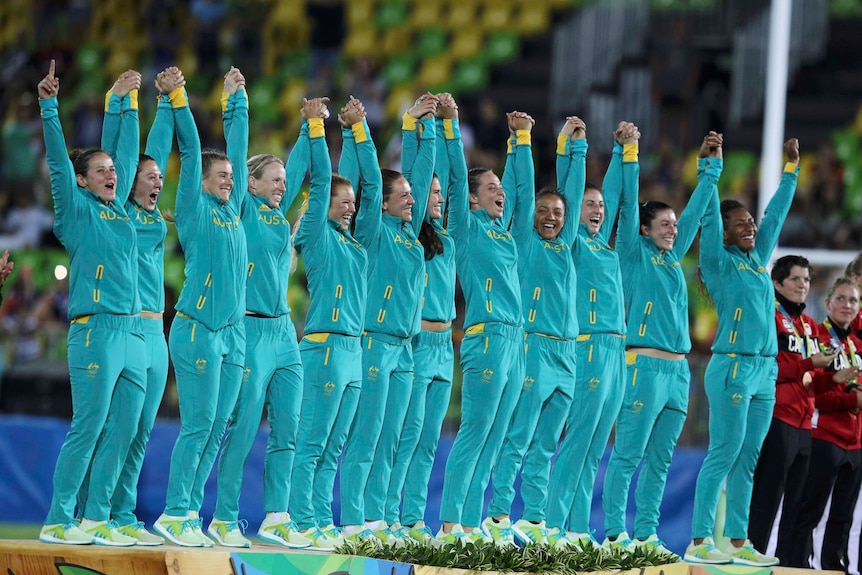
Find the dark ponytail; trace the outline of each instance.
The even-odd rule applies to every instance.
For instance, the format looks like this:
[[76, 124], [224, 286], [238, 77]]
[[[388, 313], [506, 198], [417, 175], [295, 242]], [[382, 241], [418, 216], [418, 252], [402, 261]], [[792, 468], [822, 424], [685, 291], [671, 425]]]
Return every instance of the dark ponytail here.
[[444, 253], [444, 247], [438, 233], [428, 221], [423, 221], [418, 237], [425, 250], [424, 257], [426, 261], [430, 261], [436, 256]]

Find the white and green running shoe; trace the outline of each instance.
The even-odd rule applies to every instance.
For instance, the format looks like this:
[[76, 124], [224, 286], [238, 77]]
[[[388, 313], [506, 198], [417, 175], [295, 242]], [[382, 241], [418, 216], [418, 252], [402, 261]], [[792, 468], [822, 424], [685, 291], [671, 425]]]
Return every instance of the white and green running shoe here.
[[83, 531], [74, 522], [66, 524], [49, 524], [43, 525], [40, 532], [39, 541], [45, 543], [75, 545], [85, 545], [94, 543], [94, 536]]
[[523, 519], [520, 519], [511, 526], [516, 537], [524, 545], [536, 544], [537, 545], [549, 544], [547, 536], [548, 531], [544, 519], [538, 523]]
[[750, 540], [746, 539], [741, 547], [737, 547], [733, 545], [730, 539], [727, 539], [724, 549], [724, 551], [732, 560], [734, 564], [761, 567], [773, 566], [779, 564], [779, 559], [775, 557], [766, 555], [756, 550]]
[[688, 545], [684, 557], [684, 561], [692, 563], [715, 564], [727, 564], [733, 562], [732, 557], [717, 548], [712, 537], [706, 537], [699, 545], [695, 545], [693, 541]]

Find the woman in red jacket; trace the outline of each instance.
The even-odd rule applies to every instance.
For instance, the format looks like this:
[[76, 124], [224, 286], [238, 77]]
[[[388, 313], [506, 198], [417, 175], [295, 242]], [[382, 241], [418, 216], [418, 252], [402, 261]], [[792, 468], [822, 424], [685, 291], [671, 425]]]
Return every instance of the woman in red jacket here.
[[828, 317], [819, 327], [819, 340], [832, 349], [838, 349], [838, 354], [830, 365], [816, 372], [813, 378], [816, 410], [812, 422], [812, 440], [811, 459], [792, 547], [790, 566], [807, 568], [812, 550], [812, 532], [824, 511], [831, 490], [832, 502], [820, 555], [822, 569], [848, 571], [847, 544], [854, 506], [862, 479], [862, 461], [860, 447], [860, 428], [862, 421], [858, 413], [862, 405], [862, 390], [856, 384], [860, 371], [860, 357], [862, 342], [849, 328], [859, 309], [859, 293], [852, 280], [842, 277], [834, 281], [827, 294], [826, 305]]

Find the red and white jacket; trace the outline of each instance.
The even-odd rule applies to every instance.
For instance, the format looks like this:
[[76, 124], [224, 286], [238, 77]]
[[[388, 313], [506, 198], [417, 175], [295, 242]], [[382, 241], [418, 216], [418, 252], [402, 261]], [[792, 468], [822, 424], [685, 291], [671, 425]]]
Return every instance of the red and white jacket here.
[[813, 378], [816, 411], [811, 437], [829, 442], [843, 449], [850, 450], [860, 449], [860, 432], [862, 432], [862, 419], [857, 409], [857, 392], [847, 390], [847, 384], [833, 382], [833, 375], [837, 371], [859, 364], [862, 351], [862, 341], [852, 331], [852, 324], [847, 331], [833, 325], [831, 329], [825, 323], [818, 326], [820, 330], [820, 341], [830, 347], [841, 347], [842, 351], [828, 367], [816, 371]]
[[[777, 298], [775, 318], [778, 341], [778, 352], [777, 356], [778, 372], [776, 383], [776, 400], [773, 417], [798, 429], [811, 429], [811, 422], [815, 407], [815, 396], [812, 388], [805, 389], [802, 376], [815, 370], [811, 356], [820, 352], [818, 336], [819, 330], [816, 320], [801, 312], [805, 305], [794, 306], [776, 294]], [[782, 302], [782, 308], [777, 303]]]

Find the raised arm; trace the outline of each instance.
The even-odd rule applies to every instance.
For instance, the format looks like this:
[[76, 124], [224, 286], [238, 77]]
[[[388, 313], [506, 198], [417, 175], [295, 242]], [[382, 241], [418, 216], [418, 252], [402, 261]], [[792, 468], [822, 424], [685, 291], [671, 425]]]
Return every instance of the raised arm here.
[[343, 108], [338, 116], [339, 123], [341, 124], [342, 140], [342, 149], [339, 161], [338, 169], [338, 173], [348, 179], [353, 187], [355, 192], [359, 194], [359, 167], [354, 134], [351, 127], [352, 121], [356, 119], [353, 115], [358, 113], [360, 120], [365, 117], [364, 106], [357, 100], [352, 97]]
[[[402, 149], [408, 148], [407, 157], [402, 152], [402, 173], [410, 184], [415, 202], [413, 211], [412, 226], [415, 234], [418, 235], [425, 217], [435, 165], [436, 149], [436, 134], [435, 115], [438, 102], [437, 97], [426, 93], [414, 106], [407, 110], [402, 118]], [[411, 147], [416, 148], [414, 153], [409, 152]]]
[[772, 257], [771, 255], [777, 244], [781, 229], [788, 213], [796, 190], [800, 156], [799, 151], [799, 144], [797, 139], [791, 139], [786, 142], [784, 146], [787, 159], [778, 189], [769, 202], [765, 210], [763, 219], [759, 227], [755, 249], [763, 263]]
[[46, 157], [50, 170], [51, 190], [54, 206], [55, 219], [54, 230], [58, 238], [63, 242], [63, 224], [65, 219], [71, 211], [77, 196], [77, 183], [72, 163], [68, 156], [64, 136], [58, 114], [58, 104], [59, 80], [55, 75], [55, 61], [51, 60], [49, 72], [38, 84], [38, 92], [46, 151]]
[[[310, 166], [310, 148], [308, 123], [304, 121], [302, 125], [297, 139], [285, 165], [286, 177], [286, 191], [280, 205], [282, 212], [286, 214], [301, 189], [306, 173]], [[327, 103], [329, 98], [321, 98], [314, 102], [321, 120], [328, 116]], [[304, 99], [304, 106], [309, 101]]]
[[557, 145], [557, 151], [558, 163], [561, 155], [566, 156], [565, 169], [569, 172], [564, 179], [565, 187], [559, 189], [566, 199], [567, 211], [564, 224], [558, 239], [571, 247], [577, 234], [586, 180], [586, 155], [587, 147], [585, 122], [576, 116], [570, 116], [567, 120], [558, 136]]
[[[369, 245], [378, 239], [381, 225], [382, 205], [382, 178], [376, 149], [365, 117], [364, 108], [361, 108], [362, 112], [359, 121], [350, 123], [356, 150], [356, 155], [359, 171], [359, 181], [361, 192], [361, 199], [357, 214], [354, 235], [363, 245]], [[350, 103], [354, 103], [354, 109], [360, 109], [362, 103], [353, 98]]]
[[140, 128], [138, 110], [138, 94], [141, 83], [141, 74], [130, 70], [120, 77], [111, 90], [121, 99], [121, 114], [119, 134], [117, 140], [116, 151], [113, 157], [117, 176], [117, 196], [120, 205], [124, 206], [134, 182], [140, 151]]
[[448, 201], [448, 189], [450, 180], [449, 173], [450, 170], [444, 120], [442, 116], [442, 104], [438, 109], [438, 115], [435, 121], [436, 125], [436, 137], [435, 142], [436, 150], [434, 172], [438, 178], [441, 188], [441, 192], [444, 202]]
[[447, 230], [452, 236], [454, 240], [459, 241], [467, 235], [470, 215], [468, 173], [460, 131], [457, 108], [453, 108], [444, 112], [443, 129], [447, 147], [447, 156], [449, 164], [449, 180], [447, 201], [449, 206]]
[[188, 104], [187, 94], [184, 88], [180, 87], [172, 91], [168, 97], [174, 112], [174, 118], [181, 161], [180, 176], [177, 192], [175, 217], [179, 223], [183, 219], [196, 217], [203, 204], [202, 197], [202, 169], [201, 146], [199, 134], [191, 111]]
[[[637, 243], [640, 232], [639, 210], [638, 205], [639, 183], [639, 167], [638, 158], [640, 133], [635, 125], [627, 122], [619, 140], [623, 147], [622, 180], [622, 192], [620, 198], [619, 221], [615, 246], [622, 260], [630, 259], [636, 256], [638, 248]], [[602, 229], [613, 227], [613, 220], [607, 216]]]
[[608, 241], [616, 219], [621, 199], [623, 184], [623, 162], [624, 146], [622, 142], [626, 122], [620, 122], [614, 133], [614, 145], [610, 162], [602, 183], [602, 192], [605, 209], [605, 219], [601, 228], [598, 233], [601, 238]]
[[533, 235], [533, 218], [535, 211], [535, 170], [531, 138], [531, 132], [535, 122], [528, 114], [520, 112], [514, 112], [509, 115], [509, 126], [515, 135], [512, 168], [515, 195], [511, 231], [516, 241], [520, 243], [525, 241]]
[[304, 132], [308, 141], [308, 150], [310, 166], [310, 189], [307, 208], [303, 216], [299, 231], [297, 235], [297, 246], [302, 244], [307, 240], [313, 243], [321, 226], [328, 225], [326, 221], [328, 217], [332, 171], [328, 148], [325, 136], [324, 117], [325, 104], [324, 99], [319, 98], [310, 100], [304, 99], [302, 111], [303, 123], [300, 138]]
[[167, 171], [174, 133], [174, 119], [170, 100], [168, 96], [173, 90], [185, 86], [185, 80], [178, 68], [173, 67], [159, 73], [155, 81], [156, 88], [159, 92], [158, 104], [155, 117], [147, 138], [145, 154], [153, 158], [164, 175]]
[[698, 183], [678, 221], [678, 234], [673, 250], [680, 258], [688, 252], [700, 227], [703, 216], [711, 196], [717, 193], [717, 185], [723, 166], [723, 156], [722, 151], [723, 135], [715, 132], [711, 132], [705, 137], [698, 155]]
[[221, 100], [227, 155], [231, 162], [233, 170], [233, 187], [229, 201], [232, 207], [240, 214], [247, 200], [248, 190], [248, 171], [247, 167], [249, 127], [249, 111], [247, 94], [245, 88], [245, 78], [237, 68], [232, 67], [225, 76], [224, 89]]

